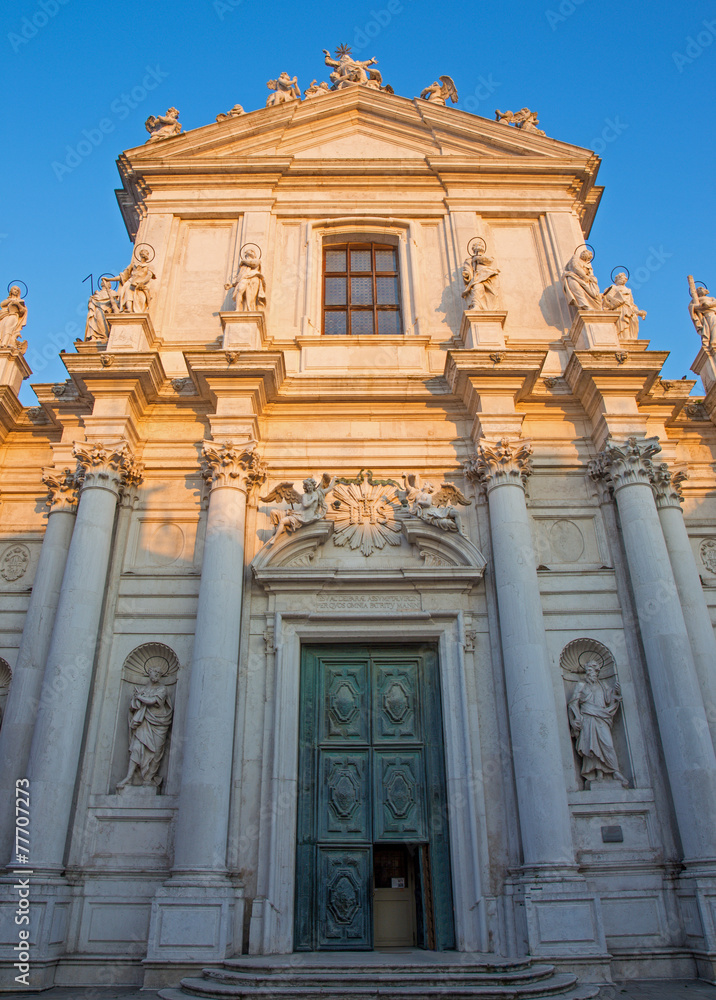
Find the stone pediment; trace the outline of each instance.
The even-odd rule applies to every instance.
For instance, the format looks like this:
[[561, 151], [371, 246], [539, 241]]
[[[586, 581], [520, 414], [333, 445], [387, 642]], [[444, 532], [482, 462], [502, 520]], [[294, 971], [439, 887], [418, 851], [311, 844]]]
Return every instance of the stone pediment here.
[[590, 151], [547, 137], [526, 132], [462, 111], [364, 88], [358, 86], [304, 101], [293, 101], [187, 131], [174, 138], [137, 147], [124, 154], [136, 168], [161, 162], [162, 166], [218, 163], [233, 159], [247, 165], [253, 160], [265, 162], [274, 156], [281, 161], [302, 160], [390, 160], [447, 158], [466, 159], [473, 157], [500, 160], [518, 158], [525, 160], [569, 162], [583, 166], [595, 157]]

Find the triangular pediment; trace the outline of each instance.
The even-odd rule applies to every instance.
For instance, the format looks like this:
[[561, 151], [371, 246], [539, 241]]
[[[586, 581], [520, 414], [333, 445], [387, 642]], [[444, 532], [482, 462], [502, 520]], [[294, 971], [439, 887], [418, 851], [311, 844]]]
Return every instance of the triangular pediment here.
[[445, 157], [502, 161], [511, 158], [582, 164], [595, 157], [588, 150], [493, 122], [470, 113], [416, 99], [412, 100], [357, 86], [315, 98], [262, 109], [186, 132], [179, 136], [130, 150], [125, 154], [135, 167], [159, 161], [167, 166], [220, 164], [232, 160], [242, 163], [278, 158], [282, 160], [375, 161]]

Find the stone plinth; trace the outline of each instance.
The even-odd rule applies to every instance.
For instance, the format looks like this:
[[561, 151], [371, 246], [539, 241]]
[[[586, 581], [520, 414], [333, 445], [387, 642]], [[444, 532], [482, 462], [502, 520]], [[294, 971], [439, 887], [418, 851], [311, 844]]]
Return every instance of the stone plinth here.
[[616, 323], [618, 316], [617, 312], [605, 311], [584, 311], [577, 313], [570, 329], [570, 337], [576, 350], [595, 350], [620, 349], [622, 344], [619, 338]]
[[228, 350], [259, 350], [264, 345], [266, 338], [266, 330], [265, 317], [262, 312], [242, 312], [233, 311], [219, 313], [223, 331], [223, 349]]
[[0, 386], [8, 385], [17, 396], [23, 380], [31, 374], [31, 370], [20, 350], [10, 347], [2, 347], [0, 351]]
[[505, 348], [504, 328], [507, 312], [493, 312], [477, 310], [466, 310], [463, 314], [459, 335], [464, 347], [469, 349], [490, 347]]
[[716, 383], [716, 353], [701, 348], [691, 367], [692, 371], [701, 377], [705, 393], [708, 394], [711, 389]]
[[109, 315], [108, 319], [110, 331], [107, 347], [107, 352], [148, 352], [155, 349], [156, 335], [149, 315], [145, 313], [118, 313]]

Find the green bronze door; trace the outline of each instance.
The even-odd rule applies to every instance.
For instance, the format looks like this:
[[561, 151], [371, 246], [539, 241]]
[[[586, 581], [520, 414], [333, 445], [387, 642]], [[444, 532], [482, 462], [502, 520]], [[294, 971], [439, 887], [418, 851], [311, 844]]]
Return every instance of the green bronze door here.
[[301, 684], [295, 938], [297, 950], [372, 949], [373, 845], [403, 844], [423, 859], [416, 870], [431, 873], [430, 885], [422, 884], [420, 925], [431, 930], [422, 937], [437, 949], [454, 948], [454, 937], [437, 656], [431, 647], [388, 647], [316, 646], [303, 649]]

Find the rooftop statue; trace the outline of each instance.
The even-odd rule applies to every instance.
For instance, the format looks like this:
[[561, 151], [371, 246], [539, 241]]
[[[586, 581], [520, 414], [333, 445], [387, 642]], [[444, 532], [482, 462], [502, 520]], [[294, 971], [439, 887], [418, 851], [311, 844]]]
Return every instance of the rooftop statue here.
[[294, 100], [301, 100], [301, 93], [297, 81], [297, 77], [290, 78], [284, 70], [280, 75], [277, 80], [271, 80], [267, 82], [267, 87], [275, 92], [270, 94], [265, 105], [268, 107], [274, 106]]
[[335, 69], [330, 75], [333, 90], [338, 90], [354, 84], [365, 86], [374, 89], [383, 89], [381, 72], [376, 69], [370, 69], [377, 61], [374, 57], [366, 61], [355, 60], [351, 55], [351, 47], [342, 44], [336, 51], [337, 59], [333, 59], [328, 50], [323, 50], [326, 65]]
[[233, 289], [233, 295], [236, 311], [255, 312], [259, 308], [266, 307], [266, 282], [261, 270], [260, 257], [252, 247], [249, 246], [241, 251], [237, 277], [225, 285], [225, 289]]
[[309, 88], [304, 91], [304, 98], [309, 99], [315, 97], [324, 95], [330, 92], [331, 89], [327, 83], [323, 80], [319, 85], [315, 79], [313, 79]]
[[421, 98], [427, 101], [445, 106], [448, 98], [455, 104], [458, 100], [458, 95], [456, 87], [452, 79], [448, 76], [440, 76], [440, 82], [436, 81], [426, 88], [421, 93]]
[[539, 123], [537, 114], [526, 107], [515, 113], [509, 110], [502, 113], [498, 108], [495, 112], [496, 121], [501, 124], [510, 125], [528, 132], [545, 136], [546, 132], [536, 127]]
[[579, 311], [591, 310], [602, 311], [603, 307], [601, 294], [598, 283], [591, 266], [593, 255], [590, 250], [578, 248], [568, 262], [562, 275], [562, 284], [567, 301]]
[[494, 259], [489, 257], [484, 251], [478, 251], [464, 261], [462, 268], [462, 275], [465, 286], [462, 295], [465, 300], [465, 308], [469, 310], [489, 310], [495, 307], [497, 298], [497, 277], [500, 272], [494, 265]]
[[156, 276], [149, 266], [149, 251], [145, 248], [141, 248], [135, 253], [139, 260], [133, 262], [117, 276], [109, 278], [110, 281], [119, 281], [119, 287], [117, 291], [120, 311], [134, 313], [147, 313], [150, 300], [149, 284]]
[[635, 305], [632, 291], [627, 286], [628, 275], [624, 272], [620, 272], [615, 276], [614, 281], [602, 294], [602, 301], [604, 309], [618, 311], [617, 327], [618, 337], [625, 340], [634, 340], [639, 338], [639, 320], [646, 318], [647, 312], [640, 309]]
[[691, 300], [689, 304], [689, 311], [693, 322], [701, 338], [703, 349], [708, 353], [716, 352], [716, 298], [710, 295], [708, 288], [695, 286], [693, 276], [689, 275], [688, 280], [691, 293]]
[[112, 313], [118, 313], [120, 309], [117, 294], [113, 288], [109, 277], [103, 276], [100, 280], [99, 286], [89, 298], [85, 334], [85, 342], [107, 342], [110, 333], [108, 320], [108, 316]]
[[20, 287], [13, 284], [9, 289], [8, 297], [0, 303], [0, 347], [6, 347], [19, 348], [24, 351], [22, 344], [27, 342], [18, 342], [20, 333], [26, 323], [27, 317], [27, 308], [23, 299]]
[[166, 115], [155, 116], [150, 115], [145, 122], [145, 126], [150, 135], [147, 143], [176, 136], [181, 132], [182, 127], [178, 120], [179, 112], [176, 108], [172, 107], [167, 110]]
[[228, 113], [221, 113], [216, 116], [216, 121], [218, 122], [226, 120], [230, 118], [241, 116], [245, 114], [244, 108], [239, 104], [235, 104]]

